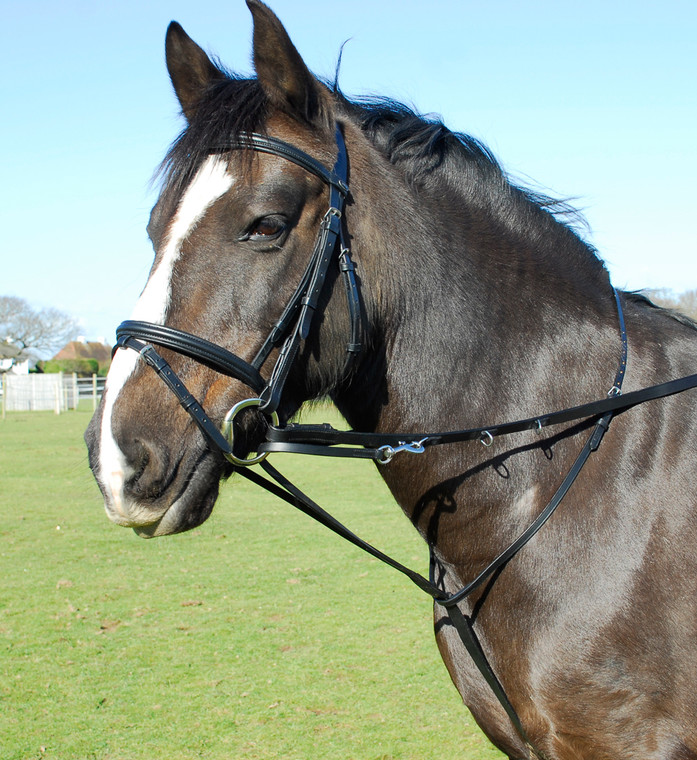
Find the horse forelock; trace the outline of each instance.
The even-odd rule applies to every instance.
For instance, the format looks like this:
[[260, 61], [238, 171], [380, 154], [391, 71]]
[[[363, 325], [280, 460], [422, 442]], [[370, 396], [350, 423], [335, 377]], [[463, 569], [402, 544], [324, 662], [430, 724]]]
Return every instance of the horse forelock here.
[[161, 198], [169, 207], [174, 207], [202, 165], [211, 154], [222, 153], [241, 133], [262, 131], [267, 117], [268, 105], [266, 96], [256, 79], [247, 79], [223, 71], [225, 78], [217, 82], [204, 93], [191, 120], [170, 147], [155, 176], [162, 184]]

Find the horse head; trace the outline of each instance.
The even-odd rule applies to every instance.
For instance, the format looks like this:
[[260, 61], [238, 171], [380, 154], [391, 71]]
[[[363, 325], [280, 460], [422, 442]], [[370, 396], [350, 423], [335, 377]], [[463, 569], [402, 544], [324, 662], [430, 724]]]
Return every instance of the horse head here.
[[[310, 73], [276, 16], [262, 2], [247, 0], [254, 19], [253, 53], [257, 79], [243, 79], [223, 73], [176, 22], [169, 25], [165, 61], [187, 125], [163, 163], [164, 184], [147, 228], [156, 255], [150, 274], [131, 319], [191, 333], [230, 351], [249, 364], [260, 350], [298, 287], [327, 209], [329, 192], [321, 167], [331, 167], [337, 159], [336, 126], [331, 92]], [[109, 518], [144, 535], [162, 535], [192, 528], [207, 519], [217, 497], [220, 479], [232, 473], [232, 465], [204, 437], [188, 415], [133, 350], [116, 349], [102, 403], [86, 434], [91, 466], [101, 488]], [[334, 305], [338, 268], [330, 269], [314, 307], [315, 317], [289, 372], [277, 412], [283, 420], [292, 415], [306, 398], [325, 393], [339, 381], [346, 361], [347, 308]], [[255, 395], [243, 382], [166, 348], [162, 354], [218, 427], [234, 404]], [[244, 149], [244, 140], [257, 133], [291, 144], [318, 167], [315, 171], [274, 153]], [[253, 450], [264, 426], [262, 416], [250, 413], [241, 417], [235, 445], [240, 457]], [[260, 370], [267, 381], [280, 349], [274, 344]]]

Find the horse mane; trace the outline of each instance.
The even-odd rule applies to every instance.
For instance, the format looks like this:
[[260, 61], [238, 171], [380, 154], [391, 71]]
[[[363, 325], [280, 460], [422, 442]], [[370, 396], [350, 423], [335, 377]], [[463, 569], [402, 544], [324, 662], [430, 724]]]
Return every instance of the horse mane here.
[[[449, 130], [440, 119], [422, 115], [403, 103], [388, 98], [376, 97], [351, 100], [343, 95], [336, 83], [326, 85], [335, 97], [339, 110], [358, 125], [377, 150], [402, 171], [407, 182], [417, 186], [445, 180], [461, 189], [467, 185], [462, 177], [477, 174], [476, 192], [485, 194], [492, 207], [500, 207], [501, 217], [539, 217], [545, 227], [545, 219], [559, 223], [601, 264], [594, 249], [582, 239], [588, 226], [581, 213], [566, 200], [557, 199], [511, 180], [488, 148], [473, 136]], [[224, 151], [226, 146], [243, 132], [263, 132], [268, 112], [268, 100], [257, 80], [242, 77], [226, 70], [217, 60], [216, 65], [223, 76], [203, 96], [192, 119], [172, 144], [155, 175], [162, 183], [161, 197], [167, 202], [176, 202], [203, 162], [211, 153]]]
[[416, 185], [427, 184], [429, 179], [440, 174], [458, 174], [465, 165], [469, 173], [476, 172], [493, 192], [508, 191], [523, 204], [531, 204], [543, 210], [560, 222], [579, 232], [588, 230], [588, 224], [581, 211], [572, 205], [569, 199], [556, 198], [511, 179], [487, 146], [471, 135], [450, 130], [440, 118], [421, 114], [403, 103], [388, 98], [372, 97], [351, 101], [339, 94], [345, 106], [377, 149], [393, 164], [400, 167], [409, 181]]

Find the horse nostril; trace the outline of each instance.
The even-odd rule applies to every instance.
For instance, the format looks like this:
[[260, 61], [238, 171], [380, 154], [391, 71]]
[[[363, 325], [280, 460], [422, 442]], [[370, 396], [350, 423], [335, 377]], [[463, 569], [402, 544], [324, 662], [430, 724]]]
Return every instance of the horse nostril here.
[[133, 469], [133, 473], [124, 484], [124, 490], [131, 498], [142, 499], [155, 499], [163, 493], [173, 478], [173, 474], [169, 472], [169, 459], [166, 449], [151, 443], [136, 439], [124, 451]]

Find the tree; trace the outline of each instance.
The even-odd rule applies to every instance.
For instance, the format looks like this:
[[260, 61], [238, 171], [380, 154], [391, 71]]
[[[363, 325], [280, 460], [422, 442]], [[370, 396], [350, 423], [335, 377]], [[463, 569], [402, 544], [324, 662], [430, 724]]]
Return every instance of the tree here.
[[63, 372], [67, 374], [75, 374], [81, 377], [91, 377], [98, 374], [99, 370], [99, 362], [95, 359], [80, 358], [78, 359], [50, 360], [43, 362], [38, 362], [37, 367], [41, 369], [44, 373], [56, 373]]
[[53, 354], [66, 343], [76, 338], [79, 332], [79, 326], [76, 320], [68, 314], [54, 308], [34, 310], [25, 299], [13, 296], [0, 296], [0, 341], [6, 341], [21, 349], [24, 356], [31, 354]]
[[673, 291], [666, 289], [647, 290], [647, 294], [654, 303], [680, 312], [697, 321], [697, 289], [689, 290], [677, 295]]

